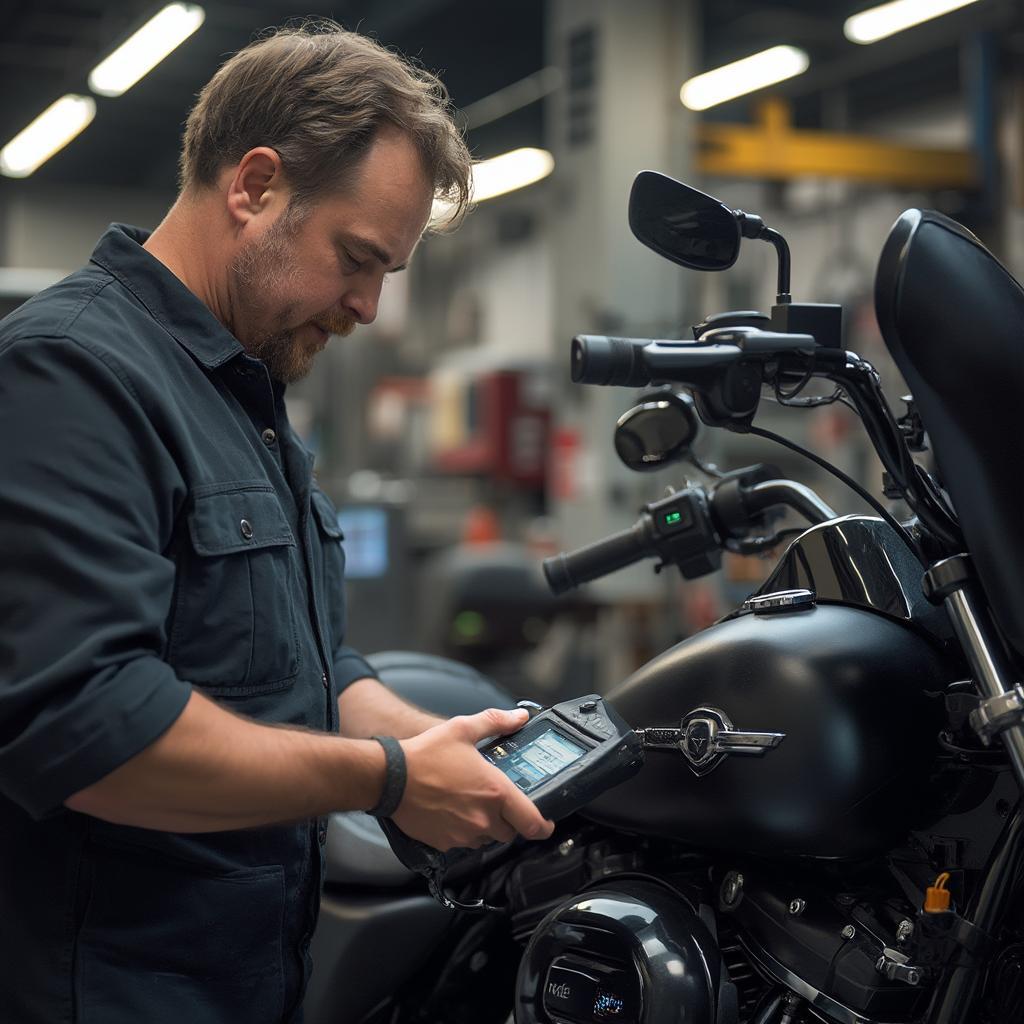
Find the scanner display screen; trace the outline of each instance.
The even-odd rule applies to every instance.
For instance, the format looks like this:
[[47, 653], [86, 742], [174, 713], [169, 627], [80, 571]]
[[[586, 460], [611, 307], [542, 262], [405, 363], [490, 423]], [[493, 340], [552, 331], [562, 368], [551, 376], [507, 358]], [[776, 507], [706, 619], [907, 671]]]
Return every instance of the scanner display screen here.
[[529, 793], [587, 753], [585, 748], [553, 728], [548, 728], [521, 746], [512, 738], [502, 741], [488, 749], [486, 756], [512, 780], [524, 792]]

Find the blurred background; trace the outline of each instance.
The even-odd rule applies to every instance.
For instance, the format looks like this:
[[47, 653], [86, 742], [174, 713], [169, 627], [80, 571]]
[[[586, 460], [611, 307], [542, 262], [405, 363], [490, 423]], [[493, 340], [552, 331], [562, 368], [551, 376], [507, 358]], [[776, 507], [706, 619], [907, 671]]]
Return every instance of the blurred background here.
[[[292, 422], [318, 453], [318, 478], [339, 507], [347, 544], [350, 641], [366, 651], [408, 647], [455, 656], [489, 671], [516, 692], [543, 700], [609, 687], [653, 654], [733, 608], [769, 573], [772, 559], [726, 556], [722, 572], [690, 583], [644, 562], [563, 598], [550, 596], [538, 568], [542, 557], [629, 527], [641, 506], [700, 473], [678, 463], [654, 474], [632, 475], [614, 456], [615, 420], [636, 401], [635, 391], [573, 386], [569, 377], [569, 341], [578, 332], [682, 339], [707, 313], [770, 307], [776, 290], [773, 249], [749, 242], [729, 272], [703, 275], [671, 265], [632, 239], [625, 216], [630, 183], [641, 168], [661, 170], [762, 218], [786, 236], [793, 252], [793, 299], [845, 305], [845, 345], [876, 363], [898, 414], [904, 389], [881, 345], [871, 298], [877, 255], [893, 220], [908, 206], [933, 207], [969, 225], [1018, 277], [1024, 267], [1024, 5], [1014, 0], [914, 0], [857, 20], [868, 0], [354, 0], [319, 8], [289, 0], [165, 5], [138, 0], [5, 0], [0, 11], [0, 314], [81, 264], [110, 220], [154, 228], [173, 201], [181, 128], [194, 97], [224, 59], [266, 28], [307, 16], [329, 16], [419, 60], [445, 80], [476, 160], [479, 204], [458, 233], [425, 239], [408, 273], [388, 280], [376, 323], [328, 345], [308, 379], [288, 390]], [[881, 470], [856, 421], [840, 404], [799, 412], [764, 403], [757, 422], [813, 449], [879, 493]], [[757, 438], [706, 429], [695, 446], [702, 458], [728, 470], [763, 460], [813, 486], [841, 513], [868, 511], [858, 498], [803, 459]], [[697, 75], [767, 52], [759, 71], [701, 90]], [[156, 65], [140, 74], [121, 45], [132, 40]]]

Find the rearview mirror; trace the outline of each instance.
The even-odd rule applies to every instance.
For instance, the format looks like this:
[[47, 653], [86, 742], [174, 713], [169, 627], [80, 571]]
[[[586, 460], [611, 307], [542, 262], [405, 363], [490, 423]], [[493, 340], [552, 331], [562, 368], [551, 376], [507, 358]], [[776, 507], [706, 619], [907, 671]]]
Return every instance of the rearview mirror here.
[[658, 172], [642, 171], [635, 178], [629, 198], [629, 225], [636, 238], [658, 254], [684, 267], [706, 271], [725, 271], [735, 263], [740, 249], [741, 231], [737, 216], [727, 206], [716, 199]]
[[687, 457], [699, 431], [699, 423], [692, 398], [685, 394], [666, 390], [643, 395], [640, 403], [621, 416], [616, 424], [614, 443], [619, 458], [630, 469], [642, 472], [654, 471]]

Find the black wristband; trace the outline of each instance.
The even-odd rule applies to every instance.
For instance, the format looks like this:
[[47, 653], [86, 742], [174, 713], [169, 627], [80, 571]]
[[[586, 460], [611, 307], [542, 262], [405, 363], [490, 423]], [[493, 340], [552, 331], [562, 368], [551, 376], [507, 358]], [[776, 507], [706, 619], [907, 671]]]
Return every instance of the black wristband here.
[[388, 818], [394, 814], [401, 802], [406, 786], [407, 772], [404, 752], [397, 739], [387, 736], [371, 736], [384, 748], [386, 765], [384, 786], [379, 800], [367, 813], [375, 817]]

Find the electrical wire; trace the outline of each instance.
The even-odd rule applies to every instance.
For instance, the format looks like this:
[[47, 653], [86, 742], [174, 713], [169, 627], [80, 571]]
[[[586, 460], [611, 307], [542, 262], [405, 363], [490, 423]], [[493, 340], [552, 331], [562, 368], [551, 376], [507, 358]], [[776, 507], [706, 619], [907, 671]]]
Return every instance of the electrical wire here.
[[[903, 434], [882, 392], [880, 377], [872, 365], [852, 352], [843, 352], [843, 368], [830, 364], [837, 352], [817, 352], [812, 355], [809, 368], [805, 361], [783, 360], [775, 371], [773, 382], [780, 405], [828, 404], [831, 400], [841, 401], [840, 391], [849, 396], [868, 433], [885, 468], [923, 525], [946, 548], [957, 551], [962, 544], [958, 522], [935, 483], [922, 467], [913, 462]], [[801, 391], [811, 376], [820, 376], [833, 381], [838, 386], [833, 395], [807, 402], [794, 401], [793, 397]], [[796, 383], [787, 393], [780, 389], [787, 379]], [[922, 557], [920, 546], [911, 541], [913, 549]], [[820, 363], [819, 357], [829, 355], [828, 363]], [[829, 472], [835, 472], [834, 467], [822, 463]], [[879, 511], [879, 506], [870, 498], [869, 503]]]
[[919, 546], [903, 525], [898, 522], [868, 491], [846, 474], [830, 463], [799, 445], [772, 431], [751, 425], [748, 432], [779, 444], [807, 458], [839, 479], [858, 495], [882, 517], [906, 542], [920, 558]]
[[884, 396], [878, 374], [871, 364], [848, 352], [848, 368], [858, 372], [857, 378], [846, 380], [870, 436], [875, 440], [888, 442], [876, 447], [885, 467], [902, 491], [911, 507], [944, 544], [955, 550], [962, 545], [958, 521], [929, 475], [913, 461], [900, 429]]
[[813, 362], [809, 362], [807, 367], [803, 375], [795, 385], [787, 392], [783, 392], [781, 381], [776, 375], [774, 386], [775, 394], [780, 403], [784, 403], [793, 399], [805, 388], [813, 376], [814, 368]]
[[835, 388], [831, 394], [822, 396], [815, 396], [805, 399], [796, 398], [816, 375], [816, 362], [812, 359], [794, 386], [787, 391], [783, 391], [783, 380], [788, 372], [781, 368], [776, 372], [771, 382], [774, 393], [774, 400], [779, 404], [786, 407], [807, 408], [814, 408], [839, 402], [860, 417], [860, 412], [856, 405], [849, 400], [842, 384], [835, 382]]
[[705, 462], [695, 455], [692, 448], [685, 458], [696, 468], [706, 475], [715, 479], [722, 479], [725, 475], [715, 464]]
[[764, 394], [764, 398], [781, 406], [789, 408], [815, 408], [836, 403], [842, 404], [860, 418], [860, 413], [857, 407], [848, 399], [845, 391], [841, 386], [837, 386], [831, 394], [800, 399], [795, 397], [805, 387], [806, 381], [787, 393], [782, 392], [777, 379], [774, 385], [774, 395]]

